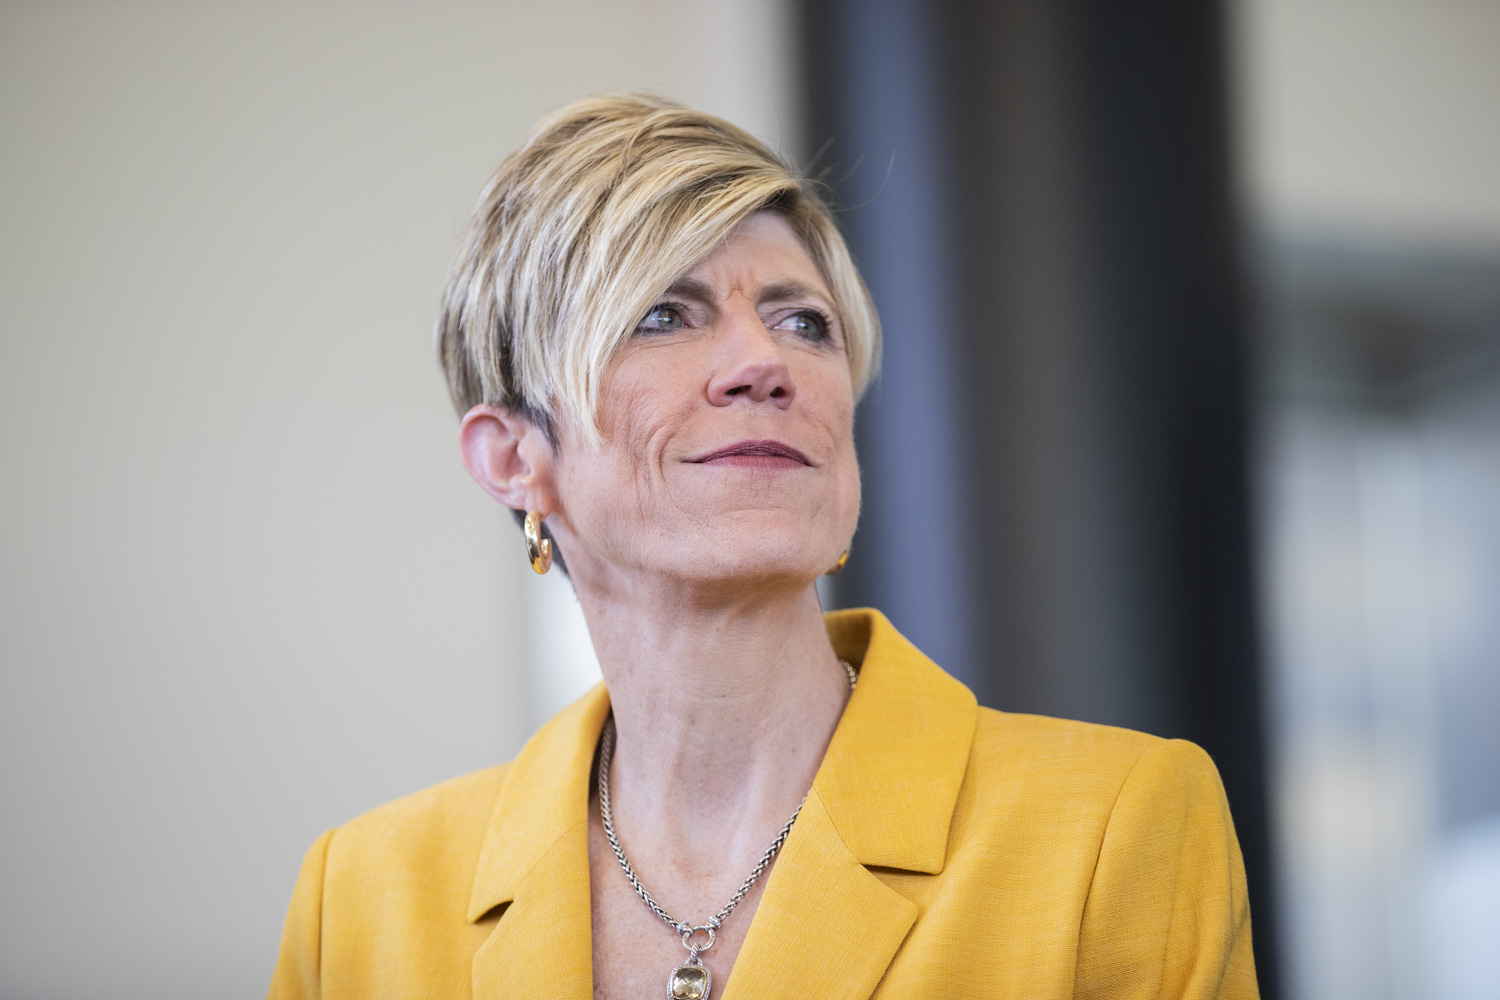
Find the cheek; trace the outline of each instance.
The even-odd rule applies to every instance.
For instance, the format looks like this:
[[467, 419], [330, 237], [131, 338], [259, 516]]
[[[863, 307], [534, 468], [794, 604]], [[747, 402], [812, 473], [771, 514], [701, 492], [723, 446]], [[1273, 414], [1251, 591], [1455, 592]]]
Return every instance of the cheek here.
[[861, 481], [854, 436], [854, 403], [848, 368], [841, 363], [817, 366], [804, 376], [818, 424], [822, 427], [829, 441], [829, 452], [833, 466], [838, 516], [849, 521], [847, 528], [851, 531], [861, 504]]
[[840, 366], [835, 371], [818, 370], [817, 377], [808, 379], [810, 386], [815, 392], [813, 407], [817, 415], [816, 419], [826, 430], [839, 453], [852, 456], [854, 451], [853, 433], [854, 415], [854, 403], [848, 370]]
[[853, 439], [851, 418], [851, 428], [845, 432], [844, 447], [841, 453], [841, 465], [839, 486], [844, 508], [841, 513], [849, 520], [849, 529], [853, 530], [853, 523], [857, 521], [862, 501], [862, 484], [857, 452]]
[[653, 371], [651, 365], [620, 364], [601, 385], [598, 417], [603, 442], [595, 448], [582, 443], [569, 450], [571, 458], [560, 471], [562, 498], [578, 531], [603, 541], [602, 536], [638, 528], [663, 503], [666, 484], [662, 471], [667, 432], [680, 419], [678, 395], [666, 390], [666, 373]]
[[689, 409], [701, 394], [701, 381], [693, 370], [689, 359], [680, 357], [680, 353], [663, 348], [628, 348], [601, 383], [599, 401], [599, 424], [606, 441], [626, 447], [644, 448], [646, 442], [660, 434], [662, 428]]
[[600, 427], [604, 439], [601, 449], [607, 464], [615, 468], [615, 478], [630, 478], [642, 484], [662, 478], [663, 454], [671, 428], [680, 424], [690, 407], [660, 379], [652, 377], [650, 372], [632, 371], [612, 379], [601, 388]]

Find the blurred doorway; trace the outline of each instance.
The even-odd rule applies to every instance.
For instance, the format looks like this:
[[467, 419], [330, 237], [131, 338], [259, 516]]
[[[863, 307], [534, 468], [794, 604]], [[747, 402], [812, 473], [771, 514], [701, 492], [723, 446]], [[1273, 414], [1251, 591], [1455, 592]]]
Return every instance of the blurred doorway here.
[[1262, 276], [1266, 295], [1262, 536], [1269, 631], [1271, 734], [1287, 981], [1292, 996], [1325, 1000], [1494, 997], [1500, 977], [1500, 537], [1500, 257], [1378, 248], [1343, 242], [1284, 239], [1271, 244]]

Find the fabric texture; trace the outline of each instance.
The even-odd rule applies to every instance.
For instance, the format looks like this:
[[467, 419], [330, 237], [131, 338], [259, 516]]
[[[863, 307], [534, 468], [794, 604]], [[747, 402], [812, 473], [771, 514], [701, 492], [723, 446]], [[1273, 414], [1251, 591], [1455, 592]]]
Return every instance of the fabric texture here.
[[[1120, 729], [979, 708], [970, 692], [915, 649], [877, 611], [855, 610], [826, 616], [837, 654], [860, 667], [860, 679], [826, 753], [803, 811], [773, 868], [733, 970], [714, 993], [725, 1000], [809, 996], [839, 1000], [922, 997], [1244, 1000], [1257, 997], [1242, 858], [1216, 768], [1199, 747]], [[295, 887], [270, 992], [271, 999], [592, 997], [587, 816], [591, 765], [610, 701], [602, 684], [544, 726], [514, 760], [382, 806], [320, 837], [308, 853]]]

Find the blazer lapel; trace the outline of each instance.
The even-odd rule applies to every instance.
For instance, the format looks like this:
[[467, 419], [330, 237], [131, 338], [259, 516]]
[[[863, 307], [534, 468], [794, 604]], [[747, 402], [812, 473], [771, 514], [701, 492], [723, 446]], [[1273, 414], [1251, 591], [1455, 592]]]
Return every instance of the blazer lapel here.
[[476, 868], [468, 915], [470, 922], [496, 918], [495, 928], [473, 958], [472, 984], [475, 1000], [504, 1000], [528, 996], [590, 1000], [593, 986], [587, 815], [592, 758], [610, 703], [602, 684], [539, 730], [518, 755], [498, 796]]
[[920, 913], [916, 904], [889, 887], [868, 869], [874, 866], [935, 874], [945, 865], [949, 827], [968, 760], [977, 715], [974, 695], [911, 646], [878, 611], [858, 610], [826, 616], [830, 637], [841, 658], [862, 664], [859, 683], [836, 730], [803, 810], [768, 878], [767, 886], [724, 992], [723, 1000], [795, 996], [848, 1000], [871, 996]]
[[818, 997], [824, 1000], [852, 1000], [870, 997], [916, 918], [917, 906], [879, 881], [844, 844], [815, 790], [806, 802], [776, 864], [723, 994], [723, 1000], [799, 996]]
[[478, 1000], [507, 1000], [518, 997], [540, 997], [588, 1000], [593, 996], [589, 870], [587, 852], [587, 823], [569, 829], [535, 864], [515, 892], [515, 898], [500, 917], [494, 931], [477, 952], [473, 964], [473, 996]]

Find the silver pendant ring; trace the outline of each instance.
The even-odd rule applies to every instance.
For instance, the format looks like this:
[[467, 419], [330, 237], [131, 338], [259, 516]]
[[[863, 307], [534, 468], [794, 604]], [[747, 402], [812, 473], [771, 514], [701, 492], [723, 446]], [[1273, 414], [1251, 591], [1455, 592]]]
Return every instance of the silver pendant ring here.
[[[715, 942], [715, 928], [711, 925], [706, 924], [695, 926], [683, 925], [679, 927], [682, 945], [690, 951], [695, 956], [712, 948]], [[692, 940], [693, 936], [699, 932], [707, 933], [707, 943], [701, 945], [695, 944]]]

